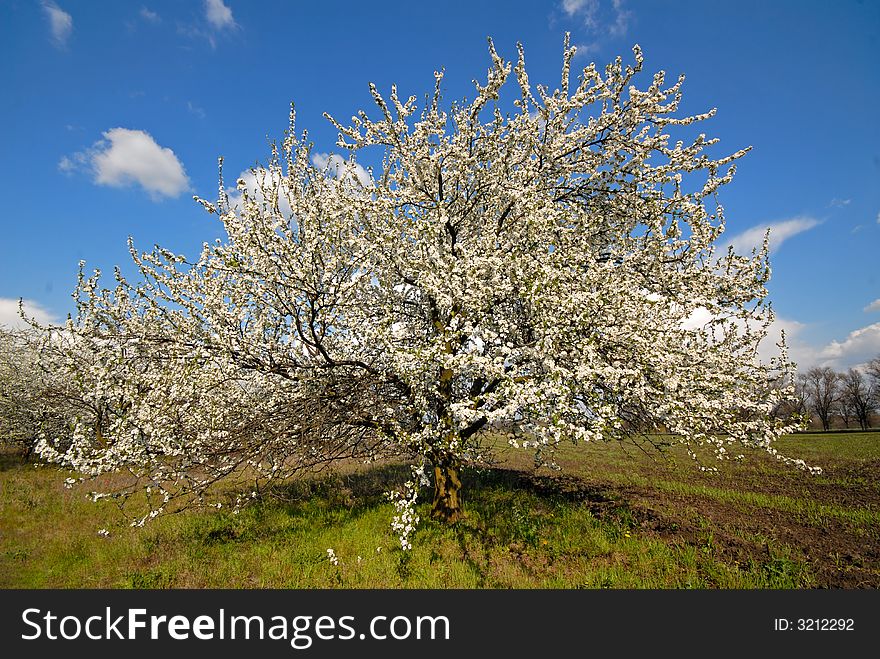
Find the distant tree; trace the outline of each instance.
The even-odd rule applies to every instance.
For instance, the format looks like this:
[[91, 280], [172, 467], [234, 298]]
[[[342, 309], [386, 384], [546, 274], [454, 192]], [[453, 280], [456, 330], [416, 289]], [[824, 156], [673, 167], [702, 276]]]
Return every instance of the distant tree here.
[[840, 375], [829, 367], [813, 367], [805, 375], [805, 387], [809, 400], [810, 408], [819, 418], [825, 431], [829, 430], [831, 419], [840, 398]]
[[38, 404], [41, 392], [39, 372], [35, 366], [36, 356], [25, 332], [0, 327], [0, 444], [28, 449], [35, 443], [40, 424]]
[[802, 374], [798, 374], [794, 381], [792, 397], [790, 398], [793, 411], [797, 415], [805, 417], [809, 415], [809, 395], [807, 389], [807, 380], [806, 376]]
[[48, 436], [62, 438], [68, 436], [82, 405], [75, 395], [75, 388], [61, 376], [60, 362], [61, 354], [48, 334], [38, 332], [31, 328], [20, 329], [0, 326], [0, 443], [23, 451], [26, 457], [30, 457], [40, 436]]
[[851, 421], [858, 419], [856, 409], [853, 405], [851, 400], [846, 396], [843, 386], [846, 373], [838, 373], [840, 388], [840, 394], [833, 407], [834, 412], [832, 416], [836, 416], [840, 418], [845, 428], [849, 430]]
[[868, 362], [866, 369], [867, 376], [870, 378], [875, 396], [875, 400], [879, 406], [880, 404], [880, 354]]
[[[713, 159], [705, 150], [717, 141], [694, 132], [687, 141], [671, 141], [671, 133], [713, 115], [677, 116], [683, 79], [667, 86], [661, 71], [642, 90], [635, 86], [643, 55], [636, 47], [634, 65], [587, 66], [572, 80], [573, 49], [566, 38], [559, 87], [554, 91], [530, 82], [521, 48], [516, 63], [504, 61], [490, 42], [491, 67], [474, 100], [443, 107], [440, 72], [420, 114], [414, 97], [384, 96], [371, 84], [375, 118], [360, 110], [348, 126], [331, 119], [351, 157], [333, 170], [314, 166], [310, 143], [291, 129], [265, 169], [255, 171], [259, 192], [240, 182], [241, 203], [231, 203], [222, 188], [219, 201], [201, 203], [221, 219], [227, 236], [191, 260], [160, 248], [142, 255], [131, 249], [144, 281], [130, 283], [118, 273], [114, 290], [102, 288], [97, 277], [80, 276], [78, 314], [67, 327], [71, 347], [100, 353], [99, 368], [71, 369], [70, 377], [107, 402], [112, 416], [96, 438], [94, 419], [79, 419], [72, 448], [61, 452], [48, 440], [40, 448], [51, 459], [92, 474], [130, 467], [159, 495], [156, 515], [177, 492], [201, 497], [216, 477], [245, 471], [258, 483], [301, 466], [350, 456], [401, 455], [414, 462], [416, 475], [433, 477], [432, 516], [450, 523], [460, 516], [461, 467], [482, 463], [489, 428], [512, 445], [532, 450], [539, 464], [551, 463], [558, 444], [628, 439], [640, 423], [663, 428], [692, 452], [706, 446], [722, 459], [738, 447], [758, 448], [803, 468], [805, 463], [779, 455], [773, 441], [796, 426], [770, 418], [772, 410], [789, 391], [770, 386], [787, 359], [761, 362], [756, 349], [773, 319], [767, 301], [768, 245], [748, 256], [718, 247], [725, 219], [716, 194], [734, 175], [732, 163], [746, 150]], [[383, 151], [381, 171], [366, 180], [355, 175], [354, 151]], [[515, 80], [510, 113], [501, 108], [502, 87]], [[697, 327], [691, 322], [699, 310], [709, 318]]]
[[852, 368], [840, 376], [841, 388], [840, 398], [844, 408], [850, 410], [862, 429], [867, 430], [869, 426], [870, 417], [875, 408], [875, 392], [873, 386], [859, 370]]

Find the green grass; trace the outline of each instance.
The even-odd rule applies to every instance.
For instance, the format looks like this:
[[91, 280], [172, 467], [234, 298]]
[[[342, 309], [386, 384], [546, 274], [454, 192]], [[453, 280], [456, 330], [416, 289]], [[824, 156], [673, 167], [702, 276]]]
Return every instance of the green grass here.
[[880, 459], [880, 432], [867, 432], [849, 431], [847, 432], [814, 433], [805, 433], [784, 437], [777, 442], [777, 447], [781, 452], [798, 456], [807, 461], [811, 460], [829, 462], [847, 461], [852, 462], [861, 462]]
[[[880, 545], [880, 512], [876, 473], [880, 458], [880, 434], [855, 433], [843, 436], [800, 435], [783, 439], [779, 449], [830, 469], [822, 476], [814, 478], [761, 456], [724, 466], [718, 476], [704, 475], [674, 450], [661, 459], [621, 445], [579, 447], [561, 452], [562, 478], [549, 471], [529, 472], [528, 455], [499, 450], [505, 468], [467, 472], [464, 495], [465, 519], [451, 528], [433, 523], [424, 504], [411, 552], [401, 552], [388, 524], [394, 512], [383, 493], [406, 478], [406, 469], [389, 465], [290, 483], [236, 514], [226, 511], [187, 512], [158, 518], [142, 529], [131, 528], [112, 503], [88, 501], [86, 487], [62, 488], [65, 474], [51, 467], [28, 465], [6, 454], [0, 467], [0, 588], [335, 588], [802, 588], [828, 586], [880, 585], [880, 567], [875, 556]], [[816, 545], [809, 536], [821, 530], [829, 547]], [[340, 558], [337, 566], [327, 560], [328, 547]], [[97, 534], [102, 527], [110, 531], [109, 538]]]

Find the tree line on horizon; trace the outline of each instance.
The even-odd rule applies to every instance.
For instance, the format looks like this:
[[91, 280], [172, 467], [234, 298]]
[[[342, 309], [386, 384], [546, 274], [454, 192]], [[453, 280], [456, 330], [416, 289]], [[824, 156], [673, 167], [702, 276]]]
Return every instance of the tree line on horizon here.
[[834, 427], [869, 429], [876, 420], [875, 416], [880, 410], [880, 354], [861, 368], [850, 368], [845, 371], [838, 371], [828, 366], [815, 366], [795, 376], [793, 380], [793, 396], [776, 412], [780, 417], [802, 416], [809, 426], [820, 426], [824, 432]]

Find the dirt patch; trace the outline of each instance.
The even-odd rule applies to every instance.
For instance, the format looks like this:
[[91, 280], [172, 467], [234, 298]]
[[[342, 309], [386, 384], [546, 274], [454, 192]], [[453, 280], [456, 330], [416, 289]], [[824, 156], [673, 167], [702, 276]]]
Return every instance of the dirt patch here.
[[880, 554], [876, 530], [867, 531], [833, 520], [822, 526], [806, 523], [787, 512], [759, 507], [744, 507], [707, 498], [657, 492], [648, 488], [629, 493], [635, 508], [648, 512], [644, 530], [673, 541], [701, 546], [711, 537], [711, 551], [729, 563], [740, 564], [752, 562], [769, 566], [779, 558], [776, 553], [781, 545], [790, 551], [788, 558], [807, 563], [815, 580], [814, 586], [824, 588], [880, 588]]
[[[820, 523], [804, 515], [768, 507], [721, 499], [705, 494], [686, 494], [650, 486], [621, 485], [611, 480], [573, 476], [535, 476], [520, 471], [521, 483], [540, 494], [558, 496], [587, 505], [596, 518], [617, 522], [621, 509], [626, 509], [628, 519], [641, 533], [658, 537], [667, 542], [697, 547], [730, 565], [759, 565], [770, 571], [785, 565], [787, 560], [808, 566], [807, 585], [820, 588], [880, 588], [880, 527], [825, 517]], [[710, 477], [696, 474], [690, 482], [710, 487], [778, 496], [846, 509], [880, 510], [880, 463], [875, 461], [855, 466], [830, 467], [822, 479], [811, 479], [799, 473], [767, 473], [759, 469], [745, 469]], [[681, 481], [681, 471], [672, 474], [659, 468], [653, 472], [658, 481], [675, 476]]]

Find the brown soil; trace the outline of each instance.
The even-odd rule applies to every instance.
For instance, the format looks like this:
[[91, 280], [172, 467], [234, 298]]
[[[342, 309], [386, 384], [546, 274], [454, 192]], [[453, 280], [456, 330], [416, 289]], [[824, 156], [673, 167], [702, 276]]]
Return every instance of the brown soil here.
[[[820, 521], [781, 510], [694, 494], [682, 494], [648, 486], [621, 485], [598, 476], [594, 478], [573, 476], [534, 476], [519, 470], [520, 477], [538, 492], [565, 496], [585, 503], [597, 518], [614, 519], [623, 507], [642, 533], [656, 536], [672, 543], [706, 546], [710, 542], [712, 554], [729, 564], [749, 564], [772, 565], [781, 548], [787, 551], [785, 558], [808, 565], [810, 575], [807, 585], [818, 588], [880, 588], [880, 528], [833, 518]], [[821, 479], [810, 478], [799, 472], [781, 472], [768, 463], [767, 468], [739, 467], [711, 476], [696, 472], [688, 478], [688, 482], [709, 487], [787, 497], [850, 509], [880, 510], [880, 460], [857, 465], [829, 466]], [[640, 475], [659, 480], [681, 480], [681, 471], [673, 475], [660, 464], [653, 468], [639, 470]]]

